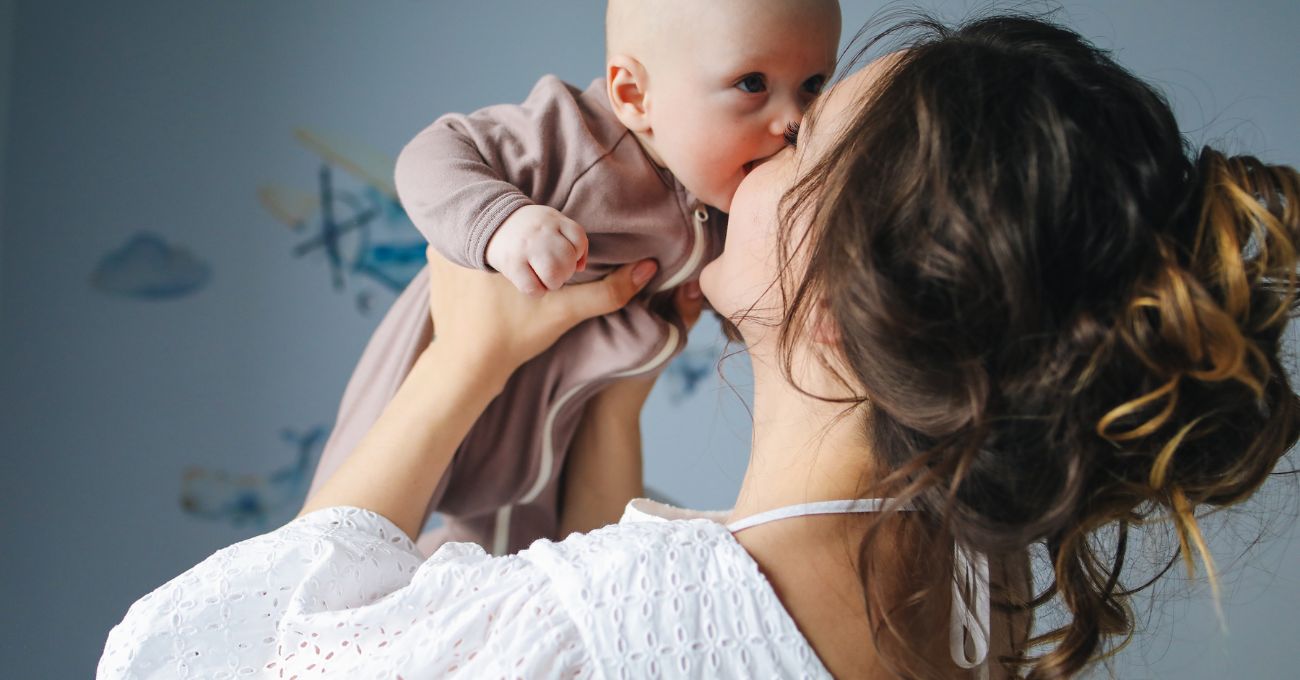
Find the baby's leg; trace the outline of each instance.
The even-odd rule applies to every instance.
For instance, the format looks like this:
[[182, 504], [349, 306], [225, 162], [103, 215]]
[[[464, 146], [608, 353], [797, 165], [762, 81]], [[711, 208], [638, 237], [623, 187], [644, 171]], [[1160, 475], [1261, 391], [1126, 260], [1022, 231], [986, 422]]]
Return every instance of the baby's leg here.
[[432, 334], [429, 306], [428, 271], [423, 267], [394, 302], [370, 339], [345, 389], [334, 427], [324, 447], [308, 492], [312, 494], [338, 468], [376, 421], [411, 369], [416, 359], [430, 341]]

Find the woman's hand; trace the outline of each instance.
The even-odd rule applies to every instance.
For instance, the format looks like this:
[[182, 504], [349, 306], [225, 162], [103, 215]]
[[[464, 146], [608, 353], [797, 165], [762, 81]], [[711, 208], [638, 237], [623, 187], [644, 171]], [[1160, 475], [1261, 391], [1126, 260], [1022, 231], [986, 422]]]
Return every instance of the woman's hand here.
[[436, 344], [443, 345], [447, 354], [494, 368], [502, 382], [519, 366], [548, 348], [562, 335], [581, 321], [615, 311], [623, 307], [654, 275], [657, 265], [651, 260], [625, 265], [598, 281], [566, 286], [539, 299], [523, 294], [504, 277], [494, 273], [467, 269], [451, 263], [431, 248], [428, 252], [430, 288], [430, 307]]
[[618, 269], [600, 281], [566, 287], [538, 299], [528, 297], [500, 275], [461, 268], [430, 251], [431, 311], [435, 325], [435, 339], [419, 356], [404, 381], [370, 430], [335, 473], [307, 500], [299, 516], [324, 507], [353, 506], [371, 510], [387, 518], [415, 541], [425, 520], [428, 500], [445, 473], [456, 449], [480, 414], [497, 395], [514, 369], [549, 346], [565, 332], [582, 320], [622, 308], [654, 274], [655, 263], [646, 261]]

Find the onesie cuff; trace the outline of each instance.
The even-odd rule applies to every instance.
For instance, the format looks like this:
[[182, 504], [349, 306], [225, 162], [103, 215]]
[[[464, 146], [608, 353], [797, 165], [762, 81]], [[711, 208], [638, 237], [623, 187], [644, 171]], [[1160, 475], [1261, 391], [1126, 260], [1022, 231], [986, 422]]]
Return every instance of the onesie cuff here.
[[486, 249], [489, 241], [496, 231], [507, 218], [521, 207], [533, 204], [532, 200], [521, 192], [510, 192], [499, 196], [489, 203], [480, 213], [478, 218], [472, 226], [466, 246], [465, 258], [472, 268], [488, 271], [495, 271], [486, 263]]

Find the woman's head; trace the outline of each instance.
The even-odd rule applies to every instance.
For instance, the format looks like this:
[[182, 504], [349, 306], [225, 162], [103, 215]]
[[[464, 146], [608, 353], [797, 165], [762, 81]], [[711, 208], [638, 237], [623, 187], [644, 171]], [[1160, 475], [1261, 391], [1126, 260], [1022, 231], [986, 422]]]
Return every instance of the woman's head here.
[[[1128, 527], [1147, 516], [1171, 516], [1185, 559], [1207, 555], [1192, 511], [1200, 504], [1226, 505], [1249, 497], [1300, 435], [1300, 409], [1280, 359], [1282, 332], [1296, 308], [1296, 249], [1300, 226], [1300, 178], [1294, 170], [1205, 149], [1191, 156], [1165, 99], [1067, 28], [1027, 18], [994, 16], [950, 29], [923, 18], [902, 23], [878, 36], [915, 35], [870, 74], [838, 84], [810, 116], [811, 129], [834, 137], [756, 170], [738, 192], [726, 252], [701, 283], [716, 309], [732, 317], [745, 341], [774, 336], [785, 359], [816, 346], [857, 395], [864, 437], [887, 476], [873, 492], [905, 497], [928, 512], [917, 515], [937, 540], [946, 535], [994, 555], [1044, 543], [1055, 579], [1046, 596], [1059, 595], [1072, 618], [1047, 641], [1057, 643], [1032, 665], [1034, 677], [1071, 676], [1103, 649], [1106, 638], [1132, 630], [1120, 573]], [[867, 604], [887, 657], [910, 675], [925, 672], [906, 639], [892, 633], [899, 611], [873, 598], [869, 576]], [[888, 558], [871, 549], [874, 533], [863, 545], [864, 571]], [[801, 342], [813, 328], [828, 327], [830, 343]], [[765, 182], [788, 188], [779, 200], [759, 196]], [[1119, 538], [1118, 550], [1096, 550], [1103, 531]]]

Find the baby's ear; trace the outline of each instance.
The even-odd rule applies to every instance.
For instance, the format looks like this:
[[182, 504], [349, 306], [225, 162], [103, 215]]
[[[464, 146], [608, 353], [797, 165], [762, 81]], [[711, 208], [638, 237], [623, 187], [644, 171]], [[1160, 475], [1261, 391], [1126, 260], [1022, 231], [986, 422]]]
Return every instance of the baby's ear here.
[[617, 54], [610, 57], [607, 64], [607, 92], [609, 100], [615, 114], [623, 125], [633, 132], [644, 133], [651, 130], [646, 103], [647, 74], [643, 65], [637, 60], [626, 55]]

